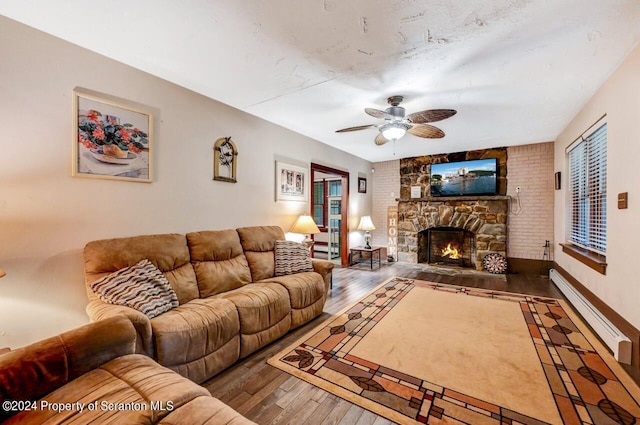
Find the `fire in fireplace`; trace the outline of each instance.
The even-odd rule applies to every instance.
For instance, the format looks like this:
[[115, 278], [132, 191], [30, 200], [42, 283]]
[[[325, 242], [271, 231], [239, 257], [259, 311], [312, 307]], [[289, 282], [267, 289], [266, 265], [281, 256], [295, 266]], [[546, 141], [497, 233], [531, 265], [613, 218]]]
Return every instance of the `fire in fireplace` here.
[[425, 230], [419, 234], [419, 249], [418, 256], [419, 262], [424, 262], [435, 265], [448, 265], [462, 267], [474, 267], [472, 260], [474, 257], [473, 253], [475, 246], [474, 239], [474, 235], [470, 232], [463, 229], [446, 227], [439, 227]]
[[459, 245], [455, 243], [454, 242], [453, 247], [451, 242], [449, 242], [446, 247], [440, 250], [441, 254], [440, 255], [445, 258], [454, 259], [459, 259], [463, 258], [463, 254], [462, 247], [458, 246]]

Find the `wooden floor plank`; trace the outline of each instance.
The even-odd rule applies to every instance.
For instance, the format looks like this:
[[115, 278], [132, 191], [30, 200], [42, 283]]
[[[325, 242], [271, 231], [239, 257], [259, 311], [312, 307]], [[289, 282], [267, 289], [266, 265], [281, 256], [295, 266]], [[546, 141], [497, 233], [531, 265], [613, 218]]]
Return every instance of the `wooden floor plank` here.
[[[335, 409], [338, 404], [338, 400], [334, 398], [332, 399], [327, 397], [323, 400], [315, 410], [314, 415], [310, 416], [305, 423], [305, 425], [320, 425], [331, 413]], [[349, 405], [345, 402], [345, 406]]]
[[356, 405], [351, 405], [349, 409], [343, 417], [338, 423], [338, 425], [354, 425], [360, 418], [365, 411], [363, 408]]
[[[258, 380], [263, 386], [259, 390], [252, 394], [251, 398], [247, 400], [241, 405], [236, 408], [239, 413], [244, 414], [256, 406], [260, 404], [266, 399], [281, 385], [288, 379], [283, 373], [269, 381], [264, 381]], [[252, 393], [247, 391], [248, 395]]]
[[[303, 424], [305, 421], [297, 422], [292, 419], [301, 415], [305, 415], [305, 411], [310, 410], [314, 410], [318, 407], [318, 403], [310, 400], [309, 399], [310, 394], [314, 391], [314, 387], [307, 383], [301, 381], [303, 390], [299, 392], [298, 397], [291, 399], [291, 402], [286, 405], [280, 415], [279, 415], [273, 420], [272, 425], [299, 424]], [[297, 385], [291, 390], [292, 391], [297, 390]], [[281, 407], [282, 407], [282, 404], [276, 403]]]
[[347, 413], [354, 405], [342, 399], [337, 399], [337, 402], [335, 406], [319, 425], [338, 425], [342, 420]]

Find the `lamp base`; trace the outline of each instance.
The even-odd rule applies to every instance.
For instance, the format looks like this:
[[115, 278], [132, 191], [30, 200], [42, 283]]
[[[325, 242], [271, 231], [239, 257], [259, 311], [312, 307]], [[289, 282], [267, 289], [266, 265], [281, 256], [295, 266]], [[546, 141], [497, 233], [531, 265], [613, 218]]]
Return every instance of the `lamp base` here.
[[311, 250], [314, 244], [314, 240], [312, 239], [308, 236], [306, 236], [304, 240], [301, 243], [306, 246], [309, 250]]
[[365, 231], [364, 237], [365, 245], [365, 249], [372, 249], [372, 247], [370, 243], [372, 238], [370, 233], [369, 231]]

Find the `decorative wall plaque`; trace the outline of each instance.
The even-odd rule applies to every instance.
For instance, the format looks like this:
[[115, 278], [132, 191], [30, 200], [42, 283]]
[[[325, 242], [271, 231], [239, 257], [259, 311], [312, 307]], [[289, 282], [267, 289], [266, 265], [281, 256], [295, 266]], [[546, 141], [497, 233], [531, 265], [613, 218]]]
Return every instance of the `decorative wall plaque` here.
[[225, 137], [217, 140], [214, 145], [214, 180], [235, 183], [237, 182], [236, 175], [237, 157], [238, 153], [235, 144], [231, 139], [231, 137]]

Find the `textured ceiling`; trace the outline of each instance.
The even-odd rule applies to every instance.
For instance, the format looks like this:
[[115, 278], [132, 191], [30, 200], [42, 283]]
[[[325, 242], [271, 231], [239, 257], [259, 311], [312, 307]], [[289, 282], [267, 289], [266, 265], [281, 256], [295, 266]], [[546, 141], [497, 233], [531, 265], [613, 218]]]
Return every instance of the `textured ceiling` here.
[[[105, 3], [74, 0], [0, 0], [0, 14], [14, 19], [340, 149], [374, 162], [410, 156], [552, 141], [640, 40], [640, 0], [420, 0], [111, 0]], [[365, 107], [385, 109], [388, 95], [404, 94], [407, 113], [434, 108], [457, 109], [458, 114], [435, 124], [447, 134], [443, 139], [423, 139], [410, 135], [380, 147], [375, 145], [376, 128], [337, 134], [335, 129], [381, 122], [363, 113]]]

